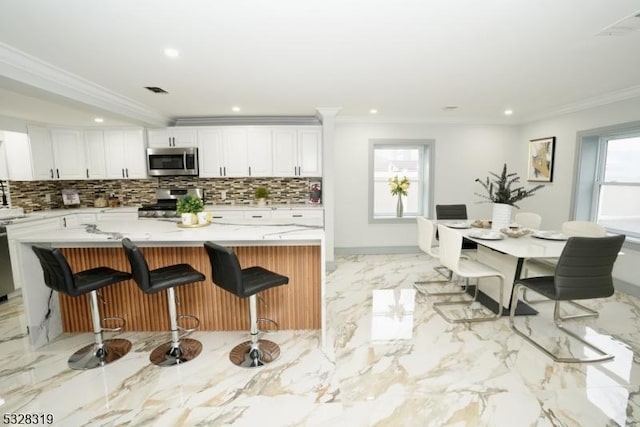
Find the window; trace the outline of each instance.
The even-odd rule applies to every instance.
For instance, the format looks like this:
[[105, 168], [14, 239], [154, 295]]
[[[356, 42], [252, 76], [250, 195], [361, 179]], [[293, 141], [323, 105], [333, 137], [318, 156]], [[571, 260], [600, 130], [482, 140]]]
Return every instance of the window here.
[[640, 164], [640, 123], [636, 123], [582, 133], [579, 138], [578, 152], [579, 168], [577, 179], [575, 206], [576, 218], [594, 221], [606, 227], [608, 231], [633, 237], [640, 238], [640, 168], [636, 165]]
[[[399, 140], [375, 139], [370, 141], [370, 156], [369, 169], [370, 173], [369, 210], [369, 222], [381, 222], [414, 220], [416, 216], [428, 214], [433, 190], [432, 167], [434, 144], [434, 140]], [[406, 176], [410, 183], [408, 194], [403, 200], [404, 212], [402, 218], [396, 217], [397, 196], [393, 196], [390, 191], [389, 180], [397, 175], [400, 180]]]

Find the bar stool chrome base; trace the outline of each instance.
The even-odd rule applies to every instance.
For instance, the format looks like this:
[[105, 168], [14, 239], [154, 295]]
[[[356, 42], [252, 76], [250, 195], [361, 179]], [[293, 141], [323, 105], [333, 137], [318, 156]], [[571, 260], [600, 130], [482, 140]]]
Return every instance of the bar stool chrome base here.
[[125, 339], [108, 339], [103, 341], [102, 347], [95, 343], [90, 344], [75, 352], [68, 360], [68, 366], [73, 369], [82, 370], [92, 369], [97, 367], [106, 365], [115, 361], [126, 355], [130, 350], [132, 346], [131, 342]]
[[272, 341], [260, 339], [255, 343], [248, 341], [239, 344], [232, 349], [229, 355], [230, 361], [236, 365], [241, 367], [250, 368], [259, 367], [272, 362], [278, 358], [280, 354], [280, 347]]
[[177, 365], [185, 363], [197, 357], [202, 352], [202, 343], [196, 340], [188, 338], [181, 338], [177, 347], [170, 341], [160, 345], [153, 350], [150, 355], [150, 361], [157, 366], [165, 367]]

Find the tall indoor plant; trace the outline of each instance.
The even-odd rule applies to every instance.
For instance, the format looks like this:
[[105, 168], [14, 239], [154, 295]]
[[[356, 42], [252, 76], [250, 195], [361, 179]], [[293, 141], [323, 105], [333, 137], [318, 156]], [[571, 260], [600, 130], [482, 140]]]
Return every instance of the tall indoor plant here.
[[493, 208], [492, 229], [497, 230], [508, 227], [511, 221], [511, 213], [513, 207], [519, 208], [517, 202], [533, 195], [536, 191], [545, 186], [541, 184], [527, 190], [522, 186], [518, 186], [520, 178], [516, 173], [507, 173], [507, 164], [504, 164], [501, 175], [491, 172], [488, 173], [494, 178], [488, 177], [484, 180], [477, 178], [475, 181], [481, 184], [486, 191], [486, 194], [474, 193], [487, 201], [493, 203]]

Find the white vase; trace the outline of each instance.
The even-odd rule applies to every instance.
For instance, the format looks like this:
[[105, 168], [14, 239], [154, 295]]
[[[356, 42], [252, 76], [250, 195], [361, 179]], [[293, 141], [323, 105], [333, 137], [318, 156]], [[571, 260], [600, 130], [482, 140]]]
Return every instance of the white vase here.
[[396, 215], [399, 219], [400, 218], [403, 216], [403, 204], [402, 197], [399, 193], [398, 196], [398, 197], [396, 209]]
[[504, 228], [508, 228], [511, 223], [511, 217], [513, 206], [507, 204], [495, 203], [493, 204], [492, 229], [498, 231]]

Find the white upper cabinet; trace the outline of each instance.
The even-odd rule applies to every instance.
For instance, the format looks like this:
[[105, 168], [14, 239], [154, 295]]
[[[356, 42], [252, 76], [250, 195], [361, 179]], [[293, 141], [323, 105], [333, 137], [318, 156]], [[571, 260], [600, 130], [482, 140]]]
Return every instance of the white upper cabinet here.
[[321, 159], [322, 138], [321, 129], [317, 127], [290, 127], [273, 128], [273, 176], [297, 176], [318, 177], [322, 176], [322, 157]]
[[176, 127], [172, 128], [147, 129], [148, 147], [156, 148], [177, 147], [195, 147], [198, 145], [197, 140], [197, 129], [193, 128], [187, 128]]
[[81, 129], [51, 129], [35, 126], [28, 126], [29, 142], [29, 156], [31, 163], [31, 180], [75, 180], [86, 179], [86, 165], [84, 143]]
[[199, 173], [201, 177], [223, 177], [222, 142], [222, 128], [212, 127], [199, 129], [197, 134], [198, 142], [199, 164]]
[[146, 151], [144, 137], [142, 129], [127, 129], [123, 130], [110, 130], [104, 131], [104, 141], [107, 175], [108, 178], [115, 179], [131, 179], [136, 178], [138, 179], [147, 178]]
[[53, 152], [53, 156], [55, 167], [55, 179], [78, 180], [86, 179], [86, 166], [84, 142], [81, 130], [73, 129], [53, 129], [51, 132]]
[[106, 163], [104, 143], [104, 132], [101, 130], [84, 130], [84, 136], [86, 160], [86, 177], [89, 179], [107, 179], [106, 167]]
[[272, 151], [271, 128], [265, 127], [228, 126], [230, 127], [205, 127], [198, 130], [200, 177], [265, 177], [272, 176]]

